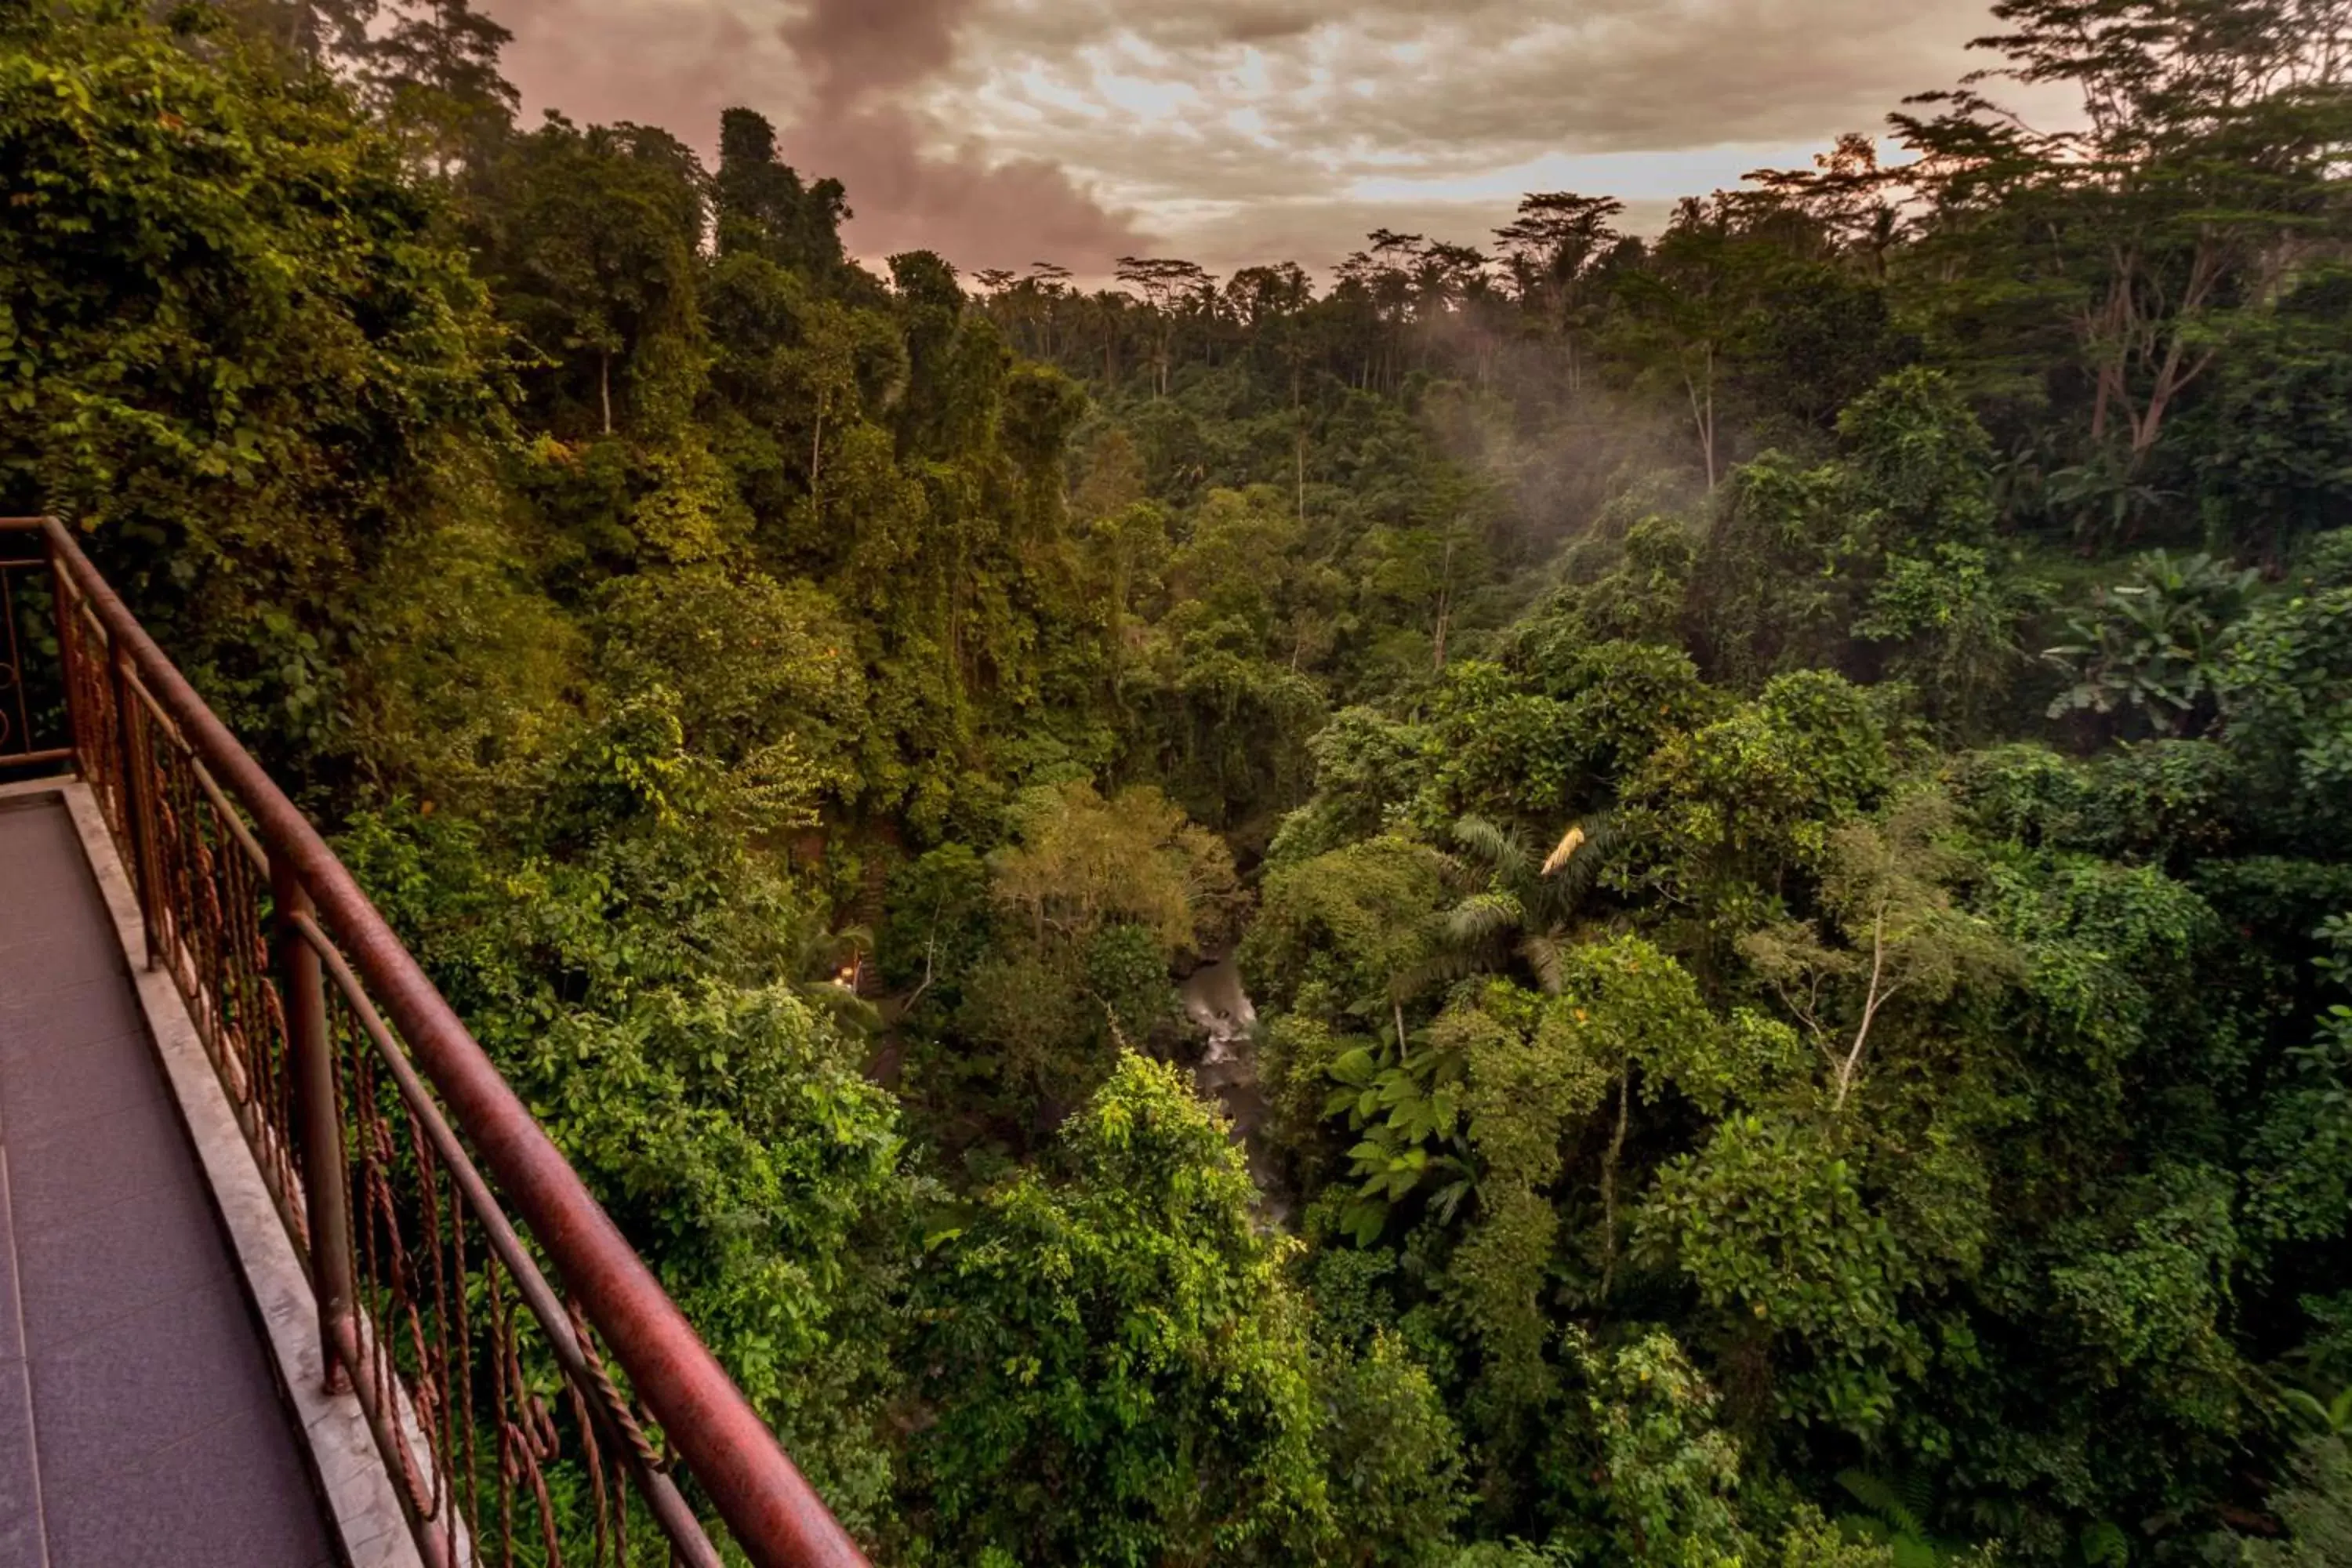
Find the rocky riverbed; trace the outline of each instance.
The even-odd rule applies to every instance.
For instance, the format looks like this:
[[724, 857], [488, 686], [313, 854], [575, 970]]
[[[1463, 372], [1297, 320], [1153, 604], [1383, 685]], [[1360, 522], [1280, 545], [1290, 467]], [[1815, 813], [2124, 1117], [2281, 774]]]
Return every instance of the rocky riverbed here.
[[1266, 1215], [1278, 1223], [1288, 1218], [1291, 1199], [1264, 1132], [1269, 1107], [1258, 1079], [1255, 1008], [1233, 957], [1222, 954], [1203, 963], [1182, 981], [1178, 991], [1188, 1017], [1206, 1035], [1206, 1043], [1193, 1070], [1198, 1091], [1220, 1104], [1232, 1124], [1234, 1139], [1243, 1147]]

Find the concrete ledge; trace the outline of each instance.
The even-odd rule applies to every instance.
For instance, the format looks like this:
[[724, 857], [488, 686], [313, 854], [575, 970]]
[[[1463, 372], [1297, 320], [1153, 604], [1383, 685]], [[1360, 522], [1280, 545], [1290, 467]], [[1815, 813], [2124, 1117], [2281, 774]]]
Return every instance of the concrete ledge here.
[[0, 785], [0, 796], [52, 793], [64, 799], [115, 926], [152, 1037], [241, 1266], [248, 1297], [266, 1329], [279, 1381], [304, 1434], [314, 1471], [351, 1568], [423, 1568], [422, 1560], [359, 1403], [352, 1394], [328, 1395], [313, 1295], [215, 1071], [171, 978], [163, 969], [144, 966], [144, 936], [134, 894], [92, 794], [81, 782], [44, 779]]

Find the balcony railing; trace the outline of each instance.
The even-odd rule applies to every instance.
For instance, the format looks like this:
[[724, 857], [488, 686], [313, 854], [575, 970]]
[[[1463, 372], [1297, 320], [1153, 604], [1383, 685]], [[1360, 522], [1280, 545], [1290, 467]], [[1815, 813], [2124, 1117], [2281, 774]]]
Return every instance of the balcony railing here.
[[[174, 668], [56, 520], [0, 519], [0, 768], [73, 768], [89, 785], [136, 888], [150, 966], [167, 970], [208, 1053], [311, 1285], [331, 1384], [357, 1396], [425, 1562], [444, 1568], [480, 1563], [855, 1564], [865, 1561], [761, 1420], [321, 837]], [[37, 651], [61, 690], [42, 701], [28, 665]]]

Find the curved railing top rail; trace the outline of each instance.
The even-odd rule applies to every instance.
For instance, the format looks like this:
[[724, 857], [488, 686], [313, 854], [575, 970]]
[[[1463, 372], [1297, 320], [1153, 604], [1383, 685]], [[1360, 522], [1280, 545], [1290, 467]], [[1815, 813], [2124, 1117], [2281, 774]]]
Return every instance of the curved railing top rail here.
[[866, 1560], [658, 1282], [321, 837], [191, 687], [84, 555], [69, 531], [54, 519], [0, 519], [0, 531], [41, 532], [118, 649], [215, 779], [247, 814], [264, 848], [294, 868], [325, 927], [394, 1024], [513, 1212], [523, 1220], [742, 1547], [761, 1568], [845, 1568]]

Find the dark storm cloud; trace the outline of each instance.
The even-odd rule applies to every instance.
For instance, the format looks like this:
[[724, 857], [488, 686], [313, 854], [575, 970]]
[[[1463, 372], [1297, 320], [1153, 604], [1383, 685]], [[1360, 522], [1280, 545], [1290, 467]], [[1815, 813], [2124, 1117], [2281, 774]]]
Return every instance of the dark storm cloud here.
[[708, 146], [721, 106], [743, 101], [775, 117], [796, 162], [849, 185], [853, 246], [870, 258], [913, 247], [936, 248], [967, 268], [1051, 258], [1095, 272], [1118, 253], [1161, 246], [1225, 261], [1282, 253], [1325, 264], [1356, 244], [1356, 223], [1433, 226], [1475, 241], [1525, 188], [1614, 189], [1648, 212], [1679, 191], [1704, 191], [1761, 162], [1796, 161], [1842, 131], [1874, 128], [1905, 93], [1949, 83], [1972, 62], [1960, 46], [1988, 25], [1984, 0], [489, 0], [520, 36], [510, 57], [529, 97], [590, 119], [652, 119]]
[[782, 24], [779, 34], [814, 79], [820, 100], [837, 107], [860, 95], [906, 87], [925, 79], [947, 67], [954, 58], [956, 28], [974, 8], [974, 0], [814, 0], [804, 12]]
[[718, 110], [726, 104], [775, 96], [775, 51], [764, 50], [761, 32], [724, 5], [646, 5], [629, 0], [489, 0], [486, 8], [516, 35], [502, 61], [531, 111], [559, 108], [583, 122], [632, 121], [659, 125], [706, 149], [715, 145]]
[[971, 142], [942, 148], [942, 128], [899, 98], [953, 63], [959, 28], [975, 7], [974, 0], [817, 0], [782, 26], [780, 35], [810, 79], [813, 100], [783, 134], [784, 148], [797, 163], [844, 181], [856, 216], [848, 235], [856, 249], [877, 258], [913, 247], [937, 250], [962, 267], [1019, 266], [1042, 257], [1067, 258], [1072, 266], [1101, 270], [1118, 254], [1148, 247], [1150, 237], [1083, 191], [1060, 164], [1039, 155], [1000, 161]]
[[885, 103], [860, 109], [837, 118], [813, 118], [786, 132], [784, 147], [796, 163], [844, 180], [856, 215], [847, 233], [854, 250], [874, 258], [909, 249], [935, 249], [966, 270], [990, 267], [1019, 268], [1040, 258], [1056, 258], [1091, 274], [1107, 272], [1115, 257], [1151, 247], [1154, 240], [1125, 215], [1110, 211], [1057, 163], [1040, 158], [1004, 159], [975, 145], [941, 149], [934, 140], [938, 129], [909, 110]]
[[724, 4], [645, 4], [624, 0], [503, 0], [494, 13], [518, 34], [508, 62], [530, 105], [561, 107], [583, 121], [630, 120], [663, 125], [711, 152], [719, 110], [740, 102], [778, 120], [784, 151], [807, 174], [841, 178], [850, 192], [852, 248], [875, 260], [904, 249], [934, 248], [963, 267], [1019, 266], [1049, 255], [1090, 271], [1106, 270], [1114, 257], [1150, 247], [1154, 238], [1126, 215], [1109, 210], [1051, 158], [994, 153], [950, 131], [908, 96], [954, 59], [957, 26], [972, 8], [971, 0], [821, 0], [763, 29]]

